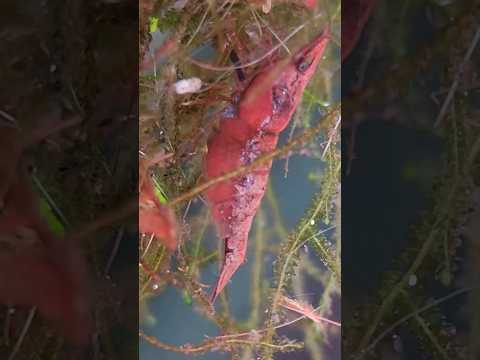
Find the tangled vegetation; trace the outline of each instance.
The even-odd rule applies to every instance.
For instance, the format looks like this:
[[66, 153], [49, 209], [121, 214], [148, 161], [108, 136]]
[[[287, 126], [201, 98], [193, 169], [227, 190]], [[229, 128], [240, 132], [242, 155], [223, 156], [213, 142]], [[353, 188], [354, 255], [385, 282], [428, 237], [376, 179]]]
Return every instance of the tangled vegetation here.
[[[337, 318], [340, 292], [340, 158], [339, 135], [340, 108], [338, 99], [339, 83], [339, 26], [340, 2], [320, 0], [314, 10], [299, 1], [201, 1], [192, 3], [177, 1], [142, 1], [140, 31], [143, 67], [140, 78], [140, 156], [147, 158], [157, 153], [172, 154], [167, 161], [152, 168], [152, 176], [161, 202], [174, 209], [179, 227], [178, 247], [173, 252], [146, 233], [139, 239], [140, 269], [139, 297], [141, 302], [141, 356], [169, 356], [175, 352], [188, 356], [202, 354], [207, 360], [210, 353], [225, 352], [235, 359], [271, 359], [279, 352], [295, 351], [318, 360], [339, 350], [339, 324], [324, 322], [322, 318]], [[301, 103], [277, 150], [267, 154], [250, 165], [205, 183], [203, 171], [207, 140], [215, 132], [220, 111], [231, 102], [233, 93], [241, 87], [242, 76], [248, 79], [266, 64], [288, 55], [320, 33], [327, 23], [333, 30], [332, 40], [314, 78], [305, 92]], [[310, 205], [295, 216], [300, 219], [296, 227], [286, 226], [285, 199], [290, 199], [294, 193], [271, 180], [249, 237], [249, 250], [245, 267], [250, 275], [236, 275], [213, 307], [208, 297], [215, 269], [222, 260], [222, 247], [211, 221], [209, 208], [203, 201], [202, 194], [208, 186], [247, 173], [260, 163], [274, 158], [273, 172], [312, 187]], [[215, 327], [214, 333], [199, 334], [208, 338], [195, 344], [159, 338], [156, 334], [168, 312], [176, 312], [179, 306], [168, 303], [172, 288], [176, 289], [174, 301], [185, 304], [192, 319], [200, 315]], [[201, 79], [201, 87], [183, 95], [177, 89], [178, 80]], [[303, 157], [313, 164], [302, 178], [292, 169]], [[187, 318], [179, 314], [175, 327], [196, 326], [180, 323]], [[239, 59], [228, 58], [233, 48]], [[249, 309], [238, 313], [240, 302]], [[239, 288], [243, 294], [241, 299], [235, 298]], [[274, 166], [282, 163], [284, 159], [284, 169]]]
[[[360, 58], [363, 65], [357, 71], [356, 91], [343, 98], [345, 112], [344, 118], [354, 135], [360, 122], [370, 116], [431, 135], [442, 142], [442, 153], [435, 156], [440, 166], [434, 178], [430, 176], [424, 189], [430, 200], [428, 208], [410, 229], [407, 248], [393, 259], [389, 259], [389, 270], [383, 274], [383, 281], [371, 291], [367, 299], [350, 305], [343, 314], [343, 348], [349, 359], [376, 359], [394, 357], [401, 353], [433, 359], [475, 359], [479, 356], [477, 340], [473, 337], [479, 326], [478, 299], [478, 242], [473, 234], [478, 216], [478, 185], [479, 145], [477, 73], [479, 58], [478, 44], [480, 33], [478, 26], [478, 5], [471, 1], [456, 2], [421, 1], [394, 4], [385, 2], [379, 5], [369, 29], [369, 36]], [[375, 71], [378, 75], [364, 76], [371, 63], [376, 63]], [[448, 302], [460, 304], [461, 314], [444, 305]], [[419, 39], [416, 35], [422, 28], [430, 35]], [[349, 155], [354, 164], [354, 147], [349, 147]], [[382, 64], [394, 63], [394, 67], [382, 68]], [[470, 314], [468, 320], [464, 318], [466, 313]], [[463, 301], [465, 293], [469, 301]]]

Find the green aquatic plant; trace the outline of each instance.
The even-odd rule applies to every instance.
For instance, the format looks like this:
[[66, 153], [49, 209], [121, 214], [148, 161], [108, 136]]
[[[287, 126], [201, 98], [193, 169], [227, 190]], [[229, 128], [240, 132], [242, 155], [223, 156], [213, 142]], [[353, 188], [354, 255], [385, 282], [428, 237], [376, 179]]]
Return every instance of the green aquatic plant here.
[[[168, 32], [178, 38], [179, 50], [170, 55], [151, 73], [141, 75], [140, 147], [145, 154], [161, 149], [174, 155], [168, 165], [153, 171], [168, 200], [167, 204], [175, 209], [181, 229], [180, 245], [174, 253], [167, 251], [160, 242], [153, 240], [147, 235], [141, 237], [139, 251], [141, 255], [139, 269], [140, 296], [148, 310], [149, 319], [162, 317], [149, 306], [152, 299], [161, 298], [168, 287], [177, 287], [180, 301], [218, 327], [220, 335], [196, 344], [171, 345], [150, 334], [149, 326], [145, 322], [140, 333], [141, 340], [161, 350], [193, 355], [216, 351], [229, 351], [234, 359], [249, 359], [253, 356], [271, 357], [267, 354], [305, 349], [320, 359], [323, 355], [322, 342], [324, 331], [300, 314], [289, 326], [285, 319], [292, 312], [283, 308], [278, 297], [274, 306], [280, 322], [270, 323], [272, 303], [267, 300], [277, 284], [281, 287], [281, 296], [290, 293], [295, 300], [300, 297], [307, 278], [312, 276], [325, 291], [315, 294], [315, 314], [331, 315], [331, 300], [339, 292], [339, 206], [340, 158], [339, 139], [340, 107], [332, 94], [333, 82], [330, 78], [338, 66], [337, 52], [332, 44], [322, 62], [322, 67], [308, 88], [286, 142], [248, 166], [241, 167], [207, 183], [202, 174], [207, 140], [215, 130], [218, 114], [230, 101], [232, 93], [242, 88], [227, 56], [234, 48], [243, 63], [254, 62], [241, 70], [248, 79], [267, 61], [286, 56], [318, 34], [326, 21], [330, 21], [335, 34], [339, 34], [338, 1], [318, 1], [326, 13], [337, 13], [336, 18], [314, 22], [310, 13], [298, 3], [288, 2], [273, 7], [268, 14], [247, 2], [218, 3], [205, 1], [178, 13], [180, 18], [177, 24], [168, 27]], [[208, 209], [201, 201], [203, 192], [213, 184], [246, 174], [262, 162], [288, 157], [287, 169], [292, 167], [300, 151], [315, 161], [318, 167], [310, 170], [321, 178], [307, 176], [318, 190], [312, 201], [312, 210], [306, 210], [296, 232], [286, 228], [279, 200], [285, 195], [270, 182], [266, 196], [254, 221], [256, 225], [250, 233], [248, 263], [251, 268], [249, 289], [250, 309], [245, 318], [236, 318], [231, 306], [236, 302], [229, 290], [220, 295], [215, 310], [209, 302], [207, 285], [202, 282], [209, 265], [223, 260], [221, 243], [215, 238]], [[204, 84], [199, 92], [177, 95], [171, 85], [181, 78], [198, 77]], [[270, 264], [282, 262], [289, 252], [287, 244], [296, 239], [297, 249], [290, 249], [292, 258], [305, 257], [304, 261], [287, 261], [288, 276], [277, 273], [269, 275]], [[275, 335], [276, 329], [298, 326], [304, 336], [292, 339]], [[218, 50], [208, 60], [193, 58], [197, 48], [206, 44]], [[272, 46], [263, 39], [272, 39], [278, 50], [270, 56], [263, 56]], [[295, 30], [299, 34], [282, 44], [277, 41], [286, 37]], [[160, 18], [169, 12], [161, 9], [148, 15]], [[312, 249], [309, 256], [301, 255], [306, 247]], [[294, 235], [303, 225], [307, 226], [300, 235]], [[263, 46], [253, 46], [256, 36]], [[239, 286], [234, 277], [231, 287]], [[290, 177], [296, 176], [289, 170], [285, 173]]]
[[[380, 359], [383, 351], [402, 351], [400, 347], [402, 340], [398, 334], [403, 331], [413, 334], [413, 346], [434, 359], [473, 358], [477, 356], [473, 344], [467, 343], [455, 335], [456, 324], [439, 305], [444, 299], [435, 300], [432, 306], [427, 306], [431, 300], [432, 283], [438, 283], [451, 293], [444, 300], [455, 301], [461, 295], [476, 294], [475, 285], [470, 279], [466, 287], [455, 290], [464, 280], [468, 260], [460, 252], [475, 246], [471, 238], [466, 237], [464, 229], [472, 202], [471, 196], [478, 184], [478, 175], [475, 171], [478, 160], [478, 128], [469, 123], [467, 119], [474, 114], [474, 104], [467, 94], [458, 92], [453, 98], [448, 112], [442, 114], [442, 110], [432, 122], [431, 111], [429, 122], [417, 121], [423, 116], [415, 116], [401, 124], [428, 131], [443, 140], [442, 153], [437, 157], [441, 160], [436, 177], [425, 178], [429, 185], [421, 184], [430, 201], [428, 209], [410, 229], [407, 248], [396, 256], [383, 276], [383, 280], [364, 303], [354, 306], [343, 314], [345, 330], [344, 350], [354, 359]], [[435, 63], [446, 69], [441, 80], [447, 88], [454, 85], [459, 67], [475, 40], [478, 29], [469, 12], [471, 8], [466, 4], [452, 4], [447, 12], [456, 14], [449, 26], [439, 29], [433, 40], [414, 56], [404, 59], [391, 75], [403, 74], [402, 81], [397, 82], [394, 89], [402, 91], [404, 85], [411, 86], [419, 68], [415, 64], [414, 58], [423, 59], [422, 68], [427, 70], [425, 77], [438, 75], [434, 68], [426, 65]], [[372, 86], [372, 92], [365, 90], [364, 94], [373, 95], [378, 103], [386, 100], [379, 94], [384, 88], [382, 83]], [[407, 18], [426, 5], [417, 4], [413, 7], [404, 9], [403, 16]], [[445, 50], [446, 39], [462, 37], [461, 41]], [[348, 110], [356, 111], [358, 107], [347, 98], [345, 102]], [[470, 307], [469, 312], [478, 317], [478, 311]], [[383, 13], [382, 21], [389, 24], [387, 14]], [[444, 103], [450, 100], [442, 96]], [[364, 104], [365, 97], [357, 105]], [[392, 81], [390, 76], [385, 82]]]

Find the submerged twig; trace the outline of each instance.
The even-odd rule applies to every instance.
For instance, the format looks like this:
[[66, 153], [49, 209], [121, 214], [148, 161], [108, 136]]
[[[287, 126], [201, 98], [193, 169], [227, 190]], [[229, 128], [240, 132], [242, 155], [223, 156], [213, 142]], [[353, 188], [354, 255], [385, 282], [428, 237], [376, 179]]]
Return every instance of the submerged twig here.
[[175, 206], [196, 196], [214, 185], [248, 173], [250, 172], [259, 166], [275, 158], [283, 156], [287, 154], [295, 148], [305, 144], [312, 140], [320, 131], [324, 129], [325, 125], [328, 121], [331, 118], [340, 116], [340, 107], [334, 109], [321, 121], [314, 127], [306, 131], [301, 135], [291, 141], [281, 148], [264, 155], [260, 156], [250, 164], [245, 166], [242, 166], [231, 172], [208, 181], [195, 187], [189, 191], [168, 202], [171, 207]]
[[104, 272], [104, 276], [108, 276], [112, 265], [115, 258], [117, 254], [120, 244], [122, 238], [123, 238], [124, 233], [124, 229], [122, 226], [117, 232], [117, 233], [115, 237], [115, 242], [105, 268]]
[[415, 311], [399, 319], [380, 334], [367, 346], [364, 349], [360, 350], [360, 354], [354, 357], [353, 360], [357, 360], [361, 359], [379, 343], [384, 337], [390, 333], [396, 328], [407, 321], [423, 312], [424, 312], [432, 308], [457, 296], [479, 288], [479, 286], [473, 287], [463, 288], [455, 291], [426, 305]]
[[72, 233], [71, 238], [72, 241], [80, 241], [86, 238], [90, 237], [96, 232], [102, 229], [116, 224], [132, 216], [133, 214], [138, 213], [138, 198], [135, 196], [134, 198], [123, 204], [113, 211], [111, 211], [101, 216], [95, 221], [80, 227], [77, 231]]
[[216, 66], [196, 60], [190, 57], [186, 58], [186, 61], [205, 69], [215, 71], [233, 71], [233, 70], [246, 68], [257, 64], [270, 56], [277, 50], [281, 47], [285, 46], [285, 43], [291, 39], [295, 35], [307, 26], [311, 21], [315, 20], [323, 15], [323, 13], [319, 13], [321, 14], [316, 14], [313, 18], [300, 25], [296, 28], [278, 44], [273, 47], [268, 51], [264, 54], [258, 58], [244, 64], [236, 66], [230, 66], [222, 67]]
[[473, 52], [477, 45], [480, 40], [480, 27], [478, 27], [470, 45], [468, 51], [467, 51], [463, 60], [459, 67], [459, 68], [455, 75], [454, 80], [450, 88], [447, 96], [441, 108], [440, 112], [435, 121], [434, 126], [435, 128], [439, 126], [445, 116], [459, 84], [465, 67], [467, 63], [470, 59]]
[[196, 346], [189, 345], [177, 346], [167, 344], [160, 341], [154, 337], [147, 335], [141, 331], [139, 331], [139, 336], [154, 346], [161, 349], [186, 354], [198, 354], [213, 350], [230, 350], [230, 346], [241, 345], [252, 345], [262, 347], [267, 347], [279, 351], [284, 351], [296, 349], [300, 349], [304, 346], [300, 343], [282, 344], [274, 344], [263, 342], [257, 342], [254, 340], [230, 339], [223, 339], [219, 342], [217, 338], [207, 340]]
[[8, 360], [13, 360], [19, 350], [28, 331], [30, 327], [34, 317], [36, 313], [36, 307], [32, 307], [29, 312], [28, 317], [23, 327], [19, 337], [16, 342], [14, 347], [8, 358]]

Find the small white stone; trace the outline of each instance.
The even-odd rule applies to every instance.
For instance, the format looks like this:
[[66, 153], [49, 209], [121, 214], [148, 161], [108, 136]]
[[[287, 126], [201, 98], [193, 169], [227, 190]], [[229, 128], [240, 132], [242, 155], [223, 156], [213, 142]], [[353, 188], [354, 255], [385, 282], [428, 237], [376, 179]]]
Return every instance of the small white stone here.
[[271, 0], [267, 0], [263, 3], [262, 7], [262, 11], [266, 14], [268, 14], [270, 11], [272, 7], [272, 2]]
[[177, 81], [174, 85], [176, 93], [178, 94], [182, 94], [193, 93], [197, 92], [201, 89], [202, 83], [201, 79], [195, 77], [193, 78], [185, 79]]
[[410, 287], [414, 287], [417, 283], [417, 278], [415, 274], [411, 274], [413, 275], [410, 275], [408, 282], [408, 284]]
[[176, 10], [180, 10], [184, 8], [188, 1], [189, 0], [177, 0], [171, 7]]

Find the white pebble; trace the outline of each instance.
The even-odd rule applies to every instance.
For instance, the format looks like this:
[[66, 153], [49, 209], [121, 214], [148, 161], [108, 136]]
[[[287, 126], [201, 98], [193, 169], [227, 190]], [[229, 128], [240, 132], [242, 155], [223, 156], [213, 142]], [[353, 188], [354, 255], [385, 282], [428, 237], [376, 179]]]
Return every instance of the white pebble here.
[[188, 1], [189, 0], [177, 0], [171, 7], [176, 10], [180, 10], [184, 8]]
[[181, 94], [194, 93], [199, 91], [202, 85], [202, 83], [201, 79], [197, 78], [188, 78], [190, 79], [185, 79], [177, 81], [174, 85], [176, 93]]

